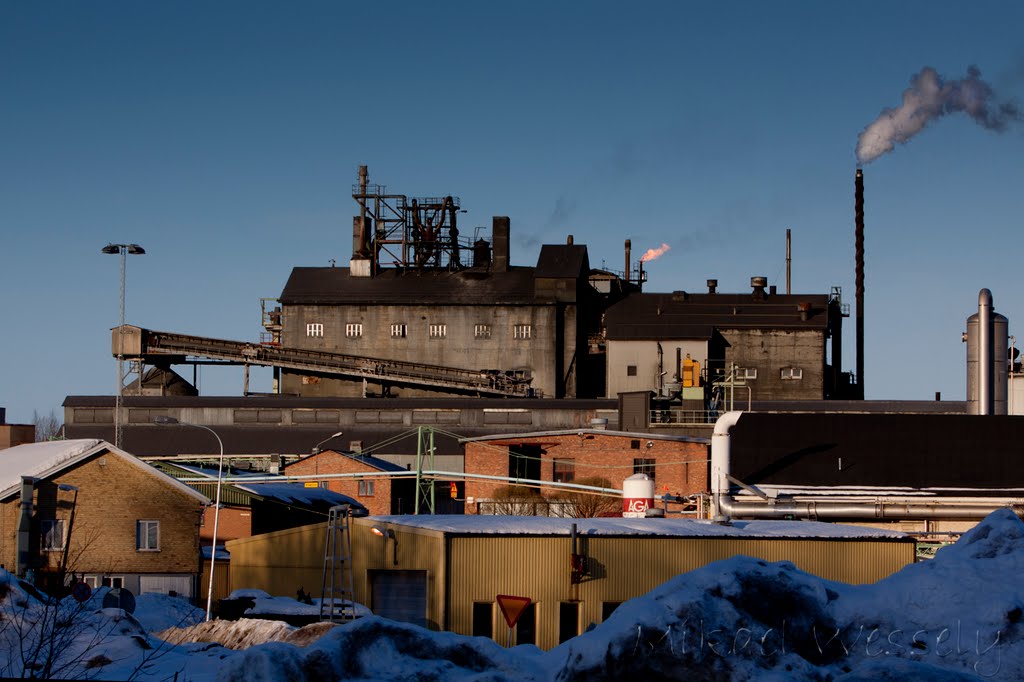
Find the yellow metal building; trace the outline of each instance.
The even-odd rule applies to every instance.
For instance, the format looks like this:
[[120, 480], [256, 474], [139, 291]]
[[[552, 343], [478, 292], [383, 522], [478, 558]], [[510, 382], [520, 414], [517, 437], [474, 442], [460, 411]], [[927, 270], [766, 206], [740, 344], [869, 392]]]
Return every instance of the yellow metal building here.
[[[740, 554], [772, 561], [788, 560], [806, 572], [831, 580], [859, 584], [875, 582], [914, 562], [915, 540], [895, 532], [815, 522], [751, 521], [722, 525], [685, 519], [573, 519], [534, 517], [454, 516], [389, 516], [352, 519], [351, 528], [354, 600], [369, 606], [376, 614], [440, 630], [490, 637], [505, 644], [510, 634], [496, 602], [498, 595], [526, 597], [532, 601], [513, 632], [512, 643], [533, 643], [546, 650], [583, 631], [589, 624], [602, 622], [620, 602], [642, 595], [676, 575]], [[258, 588], [276, 595], [294, 595], [300, 587], [317, 596], [322, 582], [327, 524], [319, 524], [231, 541], [231, 589]], [[576, 554], [584, 559], [577, 582], [573, 580], [573, 524], [576, 528]]]

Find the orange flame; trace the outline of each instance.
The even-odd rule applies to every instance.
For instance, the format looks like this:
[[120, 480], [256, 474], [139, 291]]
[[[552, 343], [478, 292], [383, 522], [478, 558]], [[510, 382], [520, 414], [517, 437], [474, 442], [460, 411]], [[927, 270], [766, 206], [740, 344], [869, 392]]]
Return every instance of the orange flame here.
[[661, 247], [654, 249], [648, 249], [642, 256], [640, 260], [642, 262], [647, 262], [655, 259], [661, 256], [672, 248], [666, 243], [662, 243]]

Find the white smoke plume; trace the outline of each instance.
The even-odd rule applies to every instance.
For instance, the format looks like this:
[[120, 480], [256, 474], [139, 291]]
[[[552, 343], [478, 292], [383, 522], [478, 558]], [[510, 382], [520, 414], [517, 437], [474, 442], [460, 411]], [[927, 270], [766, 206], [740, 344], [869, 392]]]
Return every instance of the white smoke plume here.
[[885, 109], [859, 136], [856, 153], [859, 164], [865, 164], [894, 149], [896, 143], [906, 143], [933, 120], [950, 113], [965, 113], [984, 128], [998, 132], [1005, 130], [1010, 123], [1021, 120], [1021, 112], [1013, 102], [998, 102], [991, 86], [981, 79], [981, 71], [975, 66], [970, 66], [964, 79], [945, 81], [933, 67], [926, 67], [912, 77], [910, 87], [904, 91], [902, 104], [898, 107]]
[[641, 256], [640, 261], [645, 262], [658, 258], [671, 248], [668, 244], [664, 243], [660, 246], [662, 247], [649, 249]]

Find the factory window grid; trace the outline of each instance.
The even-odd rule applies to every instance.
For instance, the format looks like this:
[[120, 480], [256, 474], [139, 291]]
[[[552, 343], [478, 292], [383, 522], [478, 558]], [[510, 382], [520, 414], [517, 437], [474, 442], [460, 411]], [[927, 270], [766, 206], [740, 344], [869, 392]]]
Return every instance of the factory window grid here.
[[137, 521], [137, 551], [159, 551], [159, 520], [146, 520], [142, 519]]
[[445, 338], [447, 335], [447, 324], [429, 324], [429, 338]]
[[794, 367], [781, 368], [781, 380], [802, 380], [802, 369]]
[[396, 323], [391, 325], [391, 338], [407, 338], [407, 325], [404, 323]]
[[362, 336], [363, 332], [363, 325], [360, 323], [347, 323], [346, 326], [346, 336], [350, 338], [357, 338]]
[[474, 337], [478, 339], [483, 339], [491, 337], [491, 329], [490, 325], [486, 324], [477, 324], [474, 328]]
[[570, 483], [574, 481], [574, 471], [575, 473], [574, 459], [568, 458], [561, 458], [553, 460], [553, 481], [556, 482]]
[[43, 520], [40, 527], [41, 537], [41, 549], [44, 551], [58, 551], [63, 550], [65, 538], [64, 531], [64, 524], [63, 520]]
[[519, 324], [514, 326], [514, 339], [519, 339], [526, 340], [531, 338], [532, 334], [532, 326], [528, 324]]
[[306, 331], [307, 337], [324, 337], [324, 325], [321, 323], [308, 323], [306, 326]]
[[633, 458], [633, 474], [647, 474], [652, 480], [655, 478], [656, 460], [652, 458]]
[[374, 481], [363, 479], [358, 481], [358, 495], [360, 496], [367, 497], [374, 496]]

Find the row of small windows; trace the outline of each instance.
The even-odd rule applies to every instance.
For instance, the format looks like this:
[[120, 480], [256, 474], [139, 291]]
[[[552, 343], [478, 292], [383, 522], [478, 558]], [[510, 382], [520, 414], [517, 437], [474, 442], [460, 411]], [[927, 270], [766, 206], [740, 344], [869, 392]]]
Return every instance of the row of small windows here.
[[[802, 369], [795, 367], [787, 367], [780, 370], [780, 379], [785, 381], [798, 380], [802, 380]], [[757, 368], [736, 368], [734, 375], [735, 378], [741, 380], [757, 380]], [[638, 370], [637, 365], [626, 365], [626, 376], [633, 377], [638, 376]]]
[[[513, 325], [513, 339], [527, 340], [532, 338], [532, 325], [526, 324]], [[447, 324], [429, 324], [428, 329], [428, 338], [447, 338]], [[348, 323], [345, 327], [345, 335], [349, 338], [357, 338], [362, 337], [364, 332], [362, 323]], [[408, 326], [403, 323], [395, 323], [390, 326], [390, 337], [395, 338], [406, 338], [408, 334]], [[474, 328], [474, 337], [478, 339], [485, 339], [492, 337], [491, 325], [485, 324], [476, 324]], [[306, 328], [307, 337], [324, 337], [324, 325], [320, 323], [307, 323]]]

